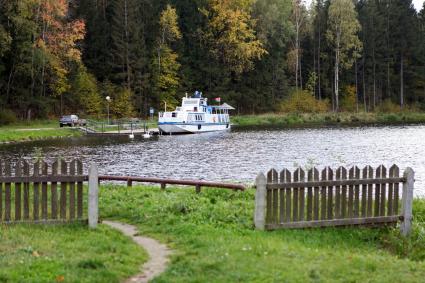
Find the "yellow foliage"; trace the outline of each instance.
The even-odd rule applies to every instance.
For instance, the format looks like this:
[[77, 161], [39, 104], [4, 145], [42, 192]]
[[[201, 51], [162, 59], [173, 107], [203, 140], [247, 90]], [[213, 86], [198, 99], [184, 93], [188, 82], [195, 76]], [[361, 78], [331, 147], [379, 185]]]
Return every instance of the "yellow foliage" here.
[[297, 113], [316, 113], [327, 112], [329, 109], [329, 100], [318, 100], [313, 97], [308, 91], [302, 90], [292, 92], [288, 98], [281, 102], [280, 107], [280, 111], [284, 112]]
[[401, 112], [401, 109], [399, 105], [391, 101], [391, 99], [385, 99], [376, 109], [377, 112], [390, 113], [397, 113]]
[[355, 86], [351, 85], [348, 86], [347, 85], [344, 91], [343, 96], [340, 103], [340, 109], [343, 111], [351, 112], [355, 112], [356, 110], [356, 90]]
[[201, 12], [208, 18], [208, 25], [207, 29], [203, 34], [207, 42], [211, 45], [210, 52], [233, 72], [239, 75], [244, 72], [253, 69], [255, 60], [258, 60], [267, 53], [261, 41], [257, 39], [255, 32], [255, 20], [251, 18], [250, 7], [253, 0], [209, 0], [209, 6], [208, 10], [202, 8]]

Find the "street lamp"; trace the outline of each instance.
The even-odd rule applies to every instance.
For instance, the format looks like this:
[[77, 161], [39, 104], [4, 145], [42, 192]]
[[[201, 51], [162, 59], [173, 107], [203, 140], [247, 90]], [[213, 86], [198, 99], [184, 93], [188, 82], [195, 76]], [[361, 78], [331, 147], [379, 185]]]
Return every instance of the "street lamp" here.
[[109, 105], [111, 100], [110, 96], [106, 96], [107, 104], [107, 120], [109, 126], [110, 123], [109, 109]]

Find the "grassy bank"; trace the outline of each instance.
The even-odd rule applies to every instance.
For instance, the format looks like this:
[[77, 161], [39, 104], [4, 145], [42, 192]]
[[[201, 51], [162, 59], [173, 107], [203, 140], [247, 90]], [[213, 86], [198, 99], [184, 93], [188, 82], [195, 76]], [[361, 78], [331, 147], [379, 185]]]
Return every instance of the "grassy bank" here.
[[273, 113], [257, 115], [245, 115], [232, 117], [232, 122], [240, 127], [255, 126], [284, 127], [302, 127], [317, 126], [354, 125], [369, 125], [380, 124], [382, 125], [418, 123], [425, 123], [425, 113], [406, 112], [396, 113], [366, 113], [362, 112], [358, 113], [344, 113], [340, 113], [292, 114], [275, 114]]
[[206, 189], [200, 194], [195, 194], [193, 189], [171, 188], [164, 192], [157, 188], [147, 187], [128, 187], [110, 186], [100, 191], [100, 212], [103, 217], [119, 219], [136, 224], [142, 233], [151, 235], [167, 243], [176, 250], [169, 269], [154, 282], [422, 282], [425, 275], [425, 225], [421, 222], [425, 214], [425, 200], [416, 201], [414, 209], [415, 217], [414, 231], [411, 239], [403, 240], [396, 229], [391, 228], [383, 229], [353, 228], [333, 229], [283, 230], [271, 232], [254, 231], [252, 218], [254, 205], [254, 191], [238, 193], [221, 190]]
[[13, 225], [11, 226], [1, 226], [0, 231], [0, 282], [118, 282], [138, 272], [141, 263], [147, 260], [147, 254], [138, 246], [119, 232], [102, 225], [97, 230], [89, 230], [86, 225], [56, 226], [47, 226]]
[[57, 121], [45, 120], [41, 121], [25, 122], [0, 127], [0, 142], [13, 142], [31, 140], [67, 137], [80, 136], [81, 132], [77, 129], [65, 128], [60, 128]]

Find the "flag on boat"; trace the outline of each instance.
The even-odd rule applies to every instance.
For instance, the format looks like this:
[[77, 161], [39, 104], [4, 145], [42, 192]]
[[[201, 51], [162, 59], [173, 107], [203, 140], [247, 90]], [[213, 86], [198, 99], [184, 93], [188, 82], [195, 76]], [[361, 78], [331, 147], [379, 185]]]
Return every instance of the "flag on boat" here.
[[214, 98], [214, 101], [219, 102], [221, 102], [221, 97], [218, 97]]

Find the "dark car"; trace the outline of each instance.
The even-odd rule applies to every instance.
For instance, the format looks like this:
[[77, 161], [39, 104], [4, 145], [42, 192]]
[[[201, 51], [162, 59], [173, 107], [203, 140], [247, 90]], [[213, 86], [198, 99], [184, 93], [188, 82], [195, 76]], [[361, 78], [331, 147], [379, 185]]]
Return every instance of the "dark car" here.
[[86, 120], [82, 119], [78, 119], [80, 118], [76, 115], [64, 115], [66, 116], [62, 116], [59, 122], [60, 126], [60, 127], [67, 126], [73, 127], [74, 126], [85, 126], [86, 124]]

